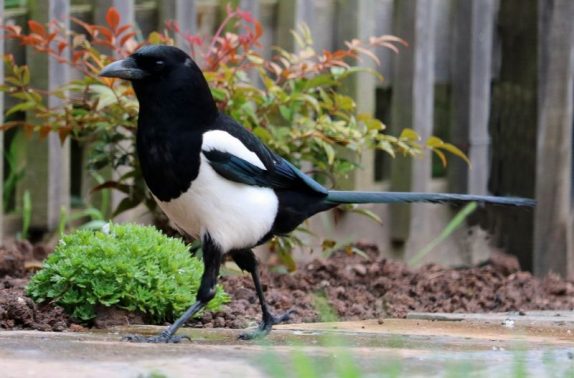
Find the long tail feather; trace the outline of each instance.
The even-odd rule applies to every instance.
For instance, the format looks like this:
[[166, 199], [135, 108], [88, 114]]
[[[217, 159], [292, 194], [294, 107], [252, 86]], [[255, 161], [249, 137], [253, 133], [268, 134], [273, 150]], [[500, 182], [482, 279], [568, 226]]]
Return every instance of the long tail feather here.
[[439, 203], [464, 203], [473, 201], [498, 205], [535, 207], [536, 201], [532, 199], [515, 197], [504, 197], [462, 194], [430, 193], [404, 192], [370, 192], [348, 191], [329, 191], [326, 201], [336, 204], [355, 203], [359, 204], [364, 203], [412, 203], [416, 202]]

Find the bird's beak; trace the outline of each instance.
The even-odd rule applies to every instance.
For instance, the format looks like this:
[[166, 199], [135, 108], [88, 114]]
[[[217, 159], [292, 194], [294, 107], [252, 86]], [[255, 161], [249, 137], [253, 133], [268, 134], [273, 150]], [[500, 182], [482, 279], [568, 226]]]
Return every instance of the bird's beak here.
[[99, 75], [104, 77], [119, 78], [127, 80], [136, 80], [141, 79], [149, 75], [148, 73], [137, 66], [136, 62], [133, 58], [129, 57], [124, 59], [116, 61], [110, 64], [103, 68]]

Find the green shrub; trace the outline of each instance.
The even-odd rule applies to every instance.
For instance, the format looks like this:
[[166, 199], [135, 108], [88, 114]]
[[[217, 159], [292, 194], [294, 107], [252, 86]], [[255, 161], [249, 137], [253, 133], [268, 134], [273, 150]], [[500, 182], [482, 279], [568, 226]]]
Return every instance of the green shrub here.
[[[75, 318], [86, 322], [95, 317], [96, 306], [114, 306], [131, 311], [141, 312], [152, 322], [161, 323], [165, 321], [171, 321], [178, 316], [194, 302], [203, 270], [203, 264], [199, 259], [190, 255], [188, 247], [178, 239], [167, 237], [153, 227], [125, 224], [109, 224], [102, 231], [80, 230], [63, 237], [55, 250], [45, 261], [43, 267], [31, 280], [27, 288], [27, 294], [37, 302], [53, 300]], [[230, 299], [219, 286], [216, 295], [206, 308], [214, 311]]]

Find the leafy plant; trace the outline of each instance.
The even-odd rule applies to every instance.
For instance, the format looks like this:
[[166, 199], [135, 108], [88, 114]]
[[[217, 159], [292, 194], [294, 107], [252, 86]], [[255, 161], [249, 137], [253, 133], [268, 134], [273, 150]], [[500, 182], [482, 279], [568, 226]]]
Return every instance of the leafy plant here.
[[[359, 166], [355, 159], [364, 149], [380, 149], [394, 156], [398, 154], [415, 156], [425, 148], [431, 149], [446, 163], [444, 150], [467, 159], [459, 149], [435, 137], [423, 142], [415, 131], [406, 128], [399, 136], [386, 135], [384, 124], [370, 114], [358, 113], [355, 101], [341, 89], [345, 80], [359, 72], [366, 71], [381, 79], [376, 71], [356, 65], [363, 57], [380, 63], [372, 50], [381, 47], [398, 51], [398, 46], [407, 44], [399, 38], [387, 35], [372, 37], [367, 41], [351, 40], [340, 50], [318, 52], [313, 49], [309, 29], [304, 26], [292, 33], [299, 47], [295, 53], [277, 47], [272, 59], [264, 59], [258, 51], [263, 28], [249, 13], [227, 6], [227, 14], [214, 36], [208, 41], [194, 35], [183, 34], [176, 22], [169, 21], [164, 32], [151, 32], [145, 40], [136, 40], [136, 33], [131, 25], [123, 24], [117, 11], [111, 7], [107, 13], [105, 25], [95, 25], [76, 19], [71, 20], [84, 29], [84, 34], [67, 30], [55, 21], [45, 25], [29, 20], [29, 33], [23, 33], [21, 26], [4, 25], [6, 38], [14, 39], [83, 73], [83, 79], [73, 81], [51, 94], [31, 87], [29, 67], [16, 65], [12, 57], [7, 57], [6, 84], [0, 88], [19, 101], [7, 113], [29, 111], [39, 122], [14, 121], [4, 124], [3, 129], [20, 126], [28, 133], [36, 131], [44, 135], [56, 131], [62, 140], [71, 137], [91, 147], [88, 165], [90, 170], [112, 169], [122, 173], [117, 178], [98, 185], [97, 190], [116, 189], [127, 195], [115, 210], [117, 214], [143, 203], [153, 211], [157, 206], [146, 188], [136, 157], [134, 145], [138, 104], [128, 82], [98, 77], [100, 69], [116, 58], [128, 55], [144, 44], [173, 44], [174, 35], [182, 35], [187, 43], [187, 50], [199, 62], [203, 62], [203, 70], [220, 109], [235, 118], [278, 153], [299, 166], [308, 166], [312, 175], [330, 186]], [[275, 239], [270, 248], [288, 255], [295, 241]], [[59, 96], [64, 103], [56, 109], [45, 106], [47, 96]]]
[[[60, 305], [76, 319], [87, 321], [95, 317], [96, 306], [116, 307], [145, 314], [149, 320], [160, 324], [166, 321], [171, 321], [182, 313], [195, 299], [203, 269], [203, 265], [199, 259], [190, 255], [187, 246], [181, 240], [167, 237], [153, 227], [128, 224], [109, 224], [100, 231], [82, 229], [63, 237], [53, 253], [46, 259], [42, 268], [31, 280], [27, 288], [27, 294], [37, 302], [52, 301]], [[218, 285], [216, 296], [207, 306], [207, 310], [216, 310], [229, 298]]]

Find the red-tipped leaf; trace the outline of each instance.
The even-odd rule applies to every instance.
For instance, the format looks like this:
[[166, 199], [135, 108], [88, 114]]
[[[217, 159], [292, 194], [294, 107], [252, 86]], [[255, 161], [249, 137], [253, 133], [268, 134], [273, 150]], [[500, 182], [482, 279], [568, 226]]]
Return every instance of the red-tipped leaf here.
[[29, 20], [28, 22], [28, 26], [29, 26], [31, 32], [37, 34], [41, 36], [46, 36], [46, 29], [44, 25], [38, 22], [33, 20]]
[[116, 30], [119, 24], [120, 20], [120, 15], [116, 8], [114, 7], [110, 7], [107, 13], [105, 18], [108, 25], [114, 30]]

